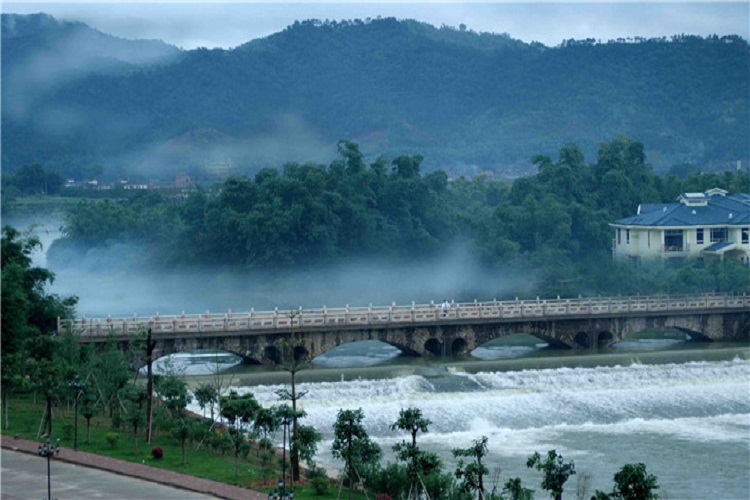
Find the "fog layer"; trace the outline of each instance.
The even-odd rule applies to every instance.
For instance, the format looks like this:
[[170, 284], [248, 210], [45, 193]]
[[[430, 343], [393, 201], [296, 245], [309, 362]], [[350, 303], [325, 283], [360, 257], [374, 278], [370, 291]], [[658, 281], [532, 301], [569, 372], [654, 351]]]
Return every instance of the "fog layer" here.
[[531, 276], [499, 271], [490, 274], [468, 257], [468, 253], [458, 248], [449, 249], [442, 256], [417, 263], [361, 260], [317, 268], [308, 268], [289, 272], [243, 271], [213, 268], [170, 270], [159, 270], [139, 264], [138, 248], [122, 246], [106, 251], [99, 251], [81, 259], [63, 262], [51, 258], [49, 267], [58, 275], [52, 290], [61, 295], [75, 295], [79, 297], [78, 316], [118, 316], [193, 313], [232, 311], [238, 312], [280, 309], [357, 306], [397, 304], [440, 302], [444, 300], [486, 300], [512, 293], [521, 293], [534, 285]]

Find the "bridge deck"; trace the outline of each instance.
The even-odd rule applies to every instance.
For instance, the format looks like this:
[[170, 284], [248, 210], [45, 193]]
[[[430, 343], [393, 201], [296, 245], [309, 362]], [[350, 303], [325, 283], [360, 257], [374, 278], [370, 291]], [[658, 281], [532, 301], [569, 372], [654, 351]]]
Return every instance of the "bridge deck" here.
[[171, 315], [156, 315], [148, 317], [92, 318], [58, 319], [58, 331], [69, 328], [91, 341], [104, 340], [110, 331], [119, 336], [126, 336], [148, 328], [155, 334], [255, 333], [259, 334], [290, 331], [350, 329], [354, 327], [385, 328], [406, 324], [411, 325], [465, 322], [536, 320], [541, 321], [587, 317], [651, 315], [661, 313], [677, 314], [735, 311], [744, 312], [750, 311], [750, 296], [740, 295], [703, 294], [699, 295], [675, 295], [526, 300], [453, 303], [446, 313], [439, 304], [421, 304], [381, 306], [285, 310], [215, 313]]

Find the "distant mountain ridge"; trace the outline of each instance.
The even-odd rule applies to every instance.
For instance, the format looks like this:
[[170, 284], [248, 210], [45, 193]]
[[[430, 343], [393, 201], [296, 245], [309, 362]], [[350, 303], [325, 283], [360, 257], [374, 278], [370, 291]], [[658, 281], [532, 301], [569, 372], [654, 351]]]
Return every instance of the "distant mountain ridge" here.
[[[287, 161], [323, 160], [334, 153], [337, 139], [346, 138], [359, 142], [367, 155], [417, 153], [425, 155], [425, 166], [469, 174], [490, 169], [508, 177], [528, 171], [533, 154], [554, 154], [564, 143], [578, 143], [591, 161], [599, 143], [622, 133], [646, 144], [650, 162], [662, 169], [681, 162], [732, 162], [750, 159], [749, 46], [741, 37], [708, 37], [682, 36], [636, 43], [569, 41], [555, 48], [521, 42], [506, 35], [487, 34], [389, 18], [366, 21], [325, 22], [299, 21], [279, 33], [229, 49], [181, 51], [162, 42], [114, 39], [81, 24], [63, 23], [48, 16], [3, 16], [3, 74], [18, 75], [31, 58], [59, 54], [62, 46], [76, 48], [69, 31], [104, 40], [96, 52], [78, 49], [79, 58], [95, 64], [66, 67], [65, 78], [49, 80], [20, 106], [9, 106], [24, 89], [23, 77], [3, 85], [3, 169], [37, 161], [73, 174], [82, 165], [96, 163], [113, 168], [147, 173], [196, 168], [229, 159], [242, 172]], [[47, 42], [32, 50], [29, 36]]]

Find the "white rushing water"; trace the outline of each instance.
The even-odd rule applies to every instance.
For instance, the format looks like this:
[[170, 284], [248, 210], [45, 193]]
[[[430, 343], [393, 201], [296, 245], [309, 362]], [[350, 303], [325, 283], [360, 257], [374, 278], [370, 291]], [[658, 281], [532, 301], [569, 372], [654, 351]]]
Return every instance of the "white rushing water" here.
[[[540, 494], [539, 478], [525, 468], [525, 459], [535, 451], [554, 449], [575, 462], [578, 471], [592, 474], [592, 488], [610, 490], [612, 475], [627, 462], [643, 462], [659, 479], [663, 492], [670, 498], [750, 499], [750, 361], [737, 359], [733, 361], [584, 368], [567, 368], [469, 374], [457, 372], [434, 378], [411, 376], [382, 380], [362, 380], [300, 384], [297, 389], [308, 392], [299, 405], [309, 414], [303, 423], [316, 427], [325, 437], [318, 454], [321, 462], [337, 465], [330, 455], [331, 429], [339, 409], [364, 409], [367, 432], [382, 446], [387, 460], [392, 460], [391, 446], [405, 437], [389, 431], [401, 408], [416, 406], [433, 422], [428, 433], [419, 437], [420, 445], [437, 453], [452, 467], [451, 448], [464, 447], [483, 435], [489, 438], [488, 468], [502, 468], [501, 483], [510, 477], [519, 476]], [[263, 405], [279, 404], [275, 392], [283, 386], [271, 385], [237, 388], [252, 392]], [[575, 498], [575, 475], [568, 484], [566, 497]]]

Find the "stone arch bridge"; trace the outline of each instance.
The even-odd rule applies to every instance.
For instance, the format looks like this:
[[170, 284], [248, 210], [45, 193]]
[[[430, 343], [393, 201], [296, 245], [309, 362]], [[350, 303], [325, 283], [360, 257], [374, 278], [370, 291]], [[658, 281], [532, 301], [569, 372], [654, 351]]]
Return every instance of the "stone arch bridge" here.
[[117, 318], [77, 318], [70, 321], [58, 320], [58, 332], [68, 327], [78, 334], [82, 343], [104, 343], [111, 334], [124, 348], [139, 332], [151, 329], [153, 339], [157, 341], [156, 356], [199, 349], [217, 349], [234, 353], [253, 363], [278, 363], [281, 358], [278, 340], [295, 338], [295, 357], [311, 359], [344, 344], [366, 340], [377, 340], [395, 346], [407, 354], [423, 356], [455, 355], [467, 352], [488, 341], [515, 333], [528, 333], [553, 346], [580, 349], [611, 345], [647, 328], [672, 328], [688, 333], [694, 341], [750, 340], [750, 295], [674, 295], [527, 300], [454, 303], [446, 310], [440, 305], [426, 304], [310, 309], [214, 313], [164, 316]]

